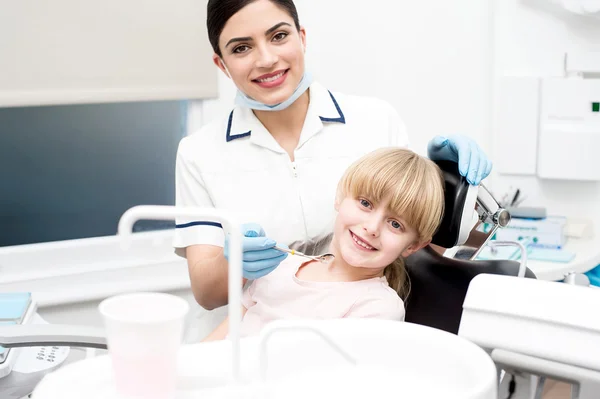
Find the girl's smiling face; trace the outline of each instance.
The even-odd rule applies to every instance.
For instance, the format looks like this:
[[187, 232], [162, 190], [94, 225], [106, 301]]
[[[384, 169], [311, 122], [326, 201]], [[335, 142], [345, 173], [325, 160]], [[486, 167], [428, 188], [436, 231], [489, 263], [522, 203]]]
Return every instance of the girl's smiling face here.
[[342, 201], [336, 204], [337, 216], [334, 229], [334, 238], [332, 242], [332, 250], [350, 266], [381, 271], [400, 257], [407, 257], [428, 243], [418, 243], [418, 233], [399, 216], [394, 214], [388, 209], [389, 201], [385, 200], [379, 203], [375, 203], [367, 198], [346, 196]]

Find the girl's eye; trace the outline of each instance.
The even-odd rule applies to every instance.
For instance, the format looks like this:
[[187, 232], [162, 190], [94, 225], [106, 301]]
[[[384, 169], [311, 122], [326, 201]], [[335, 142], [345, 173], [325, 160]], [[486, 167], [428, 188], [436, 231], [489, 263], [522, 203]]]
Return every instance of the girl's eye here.
[[235, 47], [232, 52], [235, 53], [239, 54], [240, 53], [246, 52], [249, 47], [245, 45], [241, 45], [236, 47]]
[[394, 229], [398, 229], [403, 230], [403, 226], [398, 222], [394, 220], [393, 221], [392, 219], [391, 224]]
[[359, 201], [362, 206], [365, 207], [370, 208], [371, 206], [370, 202], [364, 199], [360, 199]]
[[284, 32], [280, 32], [273, 36], [273, 39], [276, 41], [280, 41], [284, 39], [284, 38], [288, 36], [288, 33]]

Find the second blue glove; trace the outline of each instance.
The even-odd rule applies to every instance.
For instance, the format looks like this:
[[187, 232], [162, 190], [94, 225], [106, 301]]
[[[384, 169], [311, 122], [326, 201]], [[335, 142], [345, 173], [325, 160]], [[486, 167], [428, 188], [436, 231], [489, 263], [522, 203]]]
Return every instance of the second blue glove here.
[[474, 140], [466, 136], [460, 135], [453, 135], [445, 137], [439, 136], [434, 137], [428, 144], [428, 155], [431, 160], [450, 160], [458, 163], [460, 175], [465, 176], [469, 184], [477, 185], [490, 174], [492, 167], [492, 163]]
[[[244, 236], [242, 241], [243, 247], [242, 262], [243, 260], [243, 277], [247, 279], [256, 279], [265, 276], [271, 272], [286, 258], [288, 254], [272, 248], [277, 244], [274, 240], [265, 237], [265, 233], [261, 226], [254, 223], [242, 225], [242, 232]], [[226, 235], [224, 247], [224, 254], [226, 259], [229, 260], [229, 241]]]

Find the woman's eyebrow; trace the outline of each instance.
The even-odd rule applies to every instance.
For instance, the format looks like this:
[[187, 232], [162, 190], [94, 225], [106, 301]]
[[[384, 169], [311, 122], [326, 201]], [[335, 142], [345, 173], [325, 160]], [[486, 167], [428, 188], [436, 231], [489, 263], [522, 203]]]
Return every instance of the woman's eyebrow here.
[[231, 44], [237, 42], [252, 41], [252, 38], [250, 37], [240, 37], [236, 38], [233, 38], [228, 41], [225, 47], [226, 48]]
[[[265, 31], [265, 36], [267, 36], [282, 26], [287, 26], [291, 27], [290, 23], [285, 22], [281, 22], [279, 23], [278, 23], [272, 27]], [[252, 37], [236, 37], [238, 38], [233, 38], [228, 41], [225, 47], [226, 49], [231, 43], [253, 41]]]
[[289, 23], [285, 22], [281, 22], [277, 24], [270, 28], [266, 31], [265, 32], [265, 36], [267, 36], [273, 32], [280, 27], [286, 25], [290, 27], [292, 26]]

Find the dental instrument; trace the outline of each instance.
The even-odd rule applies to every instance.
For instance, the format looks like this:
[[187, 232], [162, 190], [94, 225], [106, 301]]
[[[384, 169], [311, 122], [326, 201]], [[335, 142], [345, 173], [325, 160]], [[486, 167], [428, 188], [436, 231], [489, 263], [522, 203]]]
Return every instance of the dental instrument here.
[[322, 255], [314, 256], [307, 255], [301, 252], [297, 251], [293, 249], [287, 249], [275, 246], [274, 249], [294, 255], [300, 256], [323, 263], [328, 263], [332, 261], [335, 257], [335, 255], [328, 253]]

